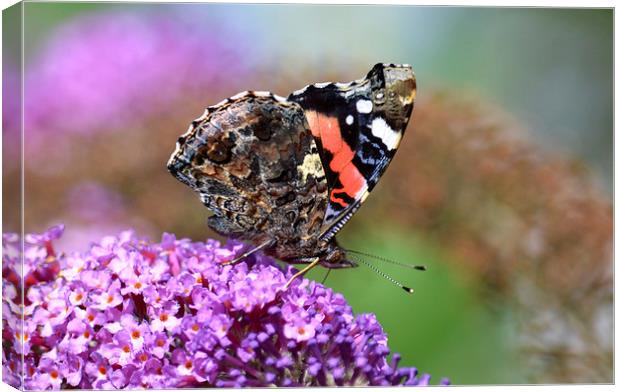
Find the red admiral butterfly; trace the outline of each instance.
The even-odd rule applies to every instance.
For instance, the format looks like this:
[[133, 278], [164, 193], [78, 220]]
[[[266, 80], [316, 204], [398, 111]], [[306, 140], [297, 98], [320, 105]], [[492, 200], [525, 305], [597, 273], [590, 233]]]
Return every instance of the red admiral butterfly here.
[[178, 139], [177, 146], [167, 165], [169, 171], [178, 179], [199, 193], [201, 200], [215, 214], [208, 218], [208, 226], [221, 235], [251, 242], [255, 247], [236, 261], [258, 250], [286, 262], [309, 264], [296, 277], [318, 264], [331, 268], [355, 267], [355, 263], [346, 259], [346, 252], [337, 243], [335, 235], [361, 206], [387, 167], [396, 152], [412, 112], [416, 91], [416, 79], [409, 65], [376, 64], [365, 78], [348, 83], [320, 83], [309, 85], [285, 98], [266, 92], [242, 92], [206, 109], [201, 117], [193, 121], [187, 132]]

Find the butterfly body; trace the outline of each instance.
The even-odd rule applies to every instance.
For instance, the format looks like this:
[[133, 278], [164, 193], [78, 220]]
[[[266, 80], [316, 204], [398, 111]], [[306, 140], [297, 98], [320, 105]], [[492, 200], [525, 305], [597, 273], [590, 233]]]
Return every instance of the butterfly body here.
[[201, 117], [192, 122], [187, 132], [179, 138], [176, 149], [168, 163], [168, 169], [176, 178], [198, 192], [204, 205], [215, 214], [208, 219], [208, 226], [223, 236], [251, 242], [256, 246], [263, 246], [263, 252], [288, 263], [302, 263], [319, 258], [321, 264], [332, 269], [355, 266], [336, 242], [335, 235], [364, 201], [391, 160], [407, 125], [415, 96], [415, 79], [409, 66], [377, 64], [364, 79], [345, 84], [337, 83], [314, 84], [293, 93], [286, 99], [268, 92], [243, 92], [208, 108]]

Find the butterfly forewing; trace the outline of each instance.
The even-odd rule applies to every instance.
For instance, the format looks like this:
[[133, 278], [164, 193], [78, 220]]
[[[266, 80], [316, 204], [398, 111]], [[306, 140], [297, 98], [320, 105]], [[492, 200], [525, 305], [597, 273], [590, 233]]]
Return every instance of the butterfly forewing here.
[[308, 86], [291, 94], [287, 99], [299, 104], [304, 109], [310, 128], [318, 146], [328, 183], [329, 197], [322, 236], [323, 241], [331, 239], [360, 206], [374, 187], [394, 156], [407, 126], [414, 104], [416, 89], [416, 81], [411, 67], [407, 65], [376, 64], [364, 79], [349, 83], [321, 83]]

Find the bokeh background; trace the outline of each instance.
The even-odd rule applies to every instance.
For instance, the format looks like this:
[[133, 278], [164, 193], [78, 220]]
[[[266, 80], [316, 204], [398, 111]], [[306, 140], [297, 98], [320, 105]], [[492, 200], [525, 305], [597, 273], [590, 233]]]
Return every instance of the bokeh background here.
[[[612, 10], [376, 6], [26, 3], [24, 32], [25, 232], [39, 232], [58, 222], [68, 226], [60, 249], [81, 250], [98, 237], [128, 228], [156, 240], [164, 231], [198, 240], [216, 236], [206, 228], [207, 211], [192, 192], [166, 172], [165, 165], [179, 135], [208, 106], [246, 89], [269, 90], [281, 95], [318, 81], [347, 81], [363, 77], [375, 62], [410, 63], [416, 72], [419, 90], [413, 119], [394, 162], [369, 199], [338, 237], [345, 247], [429, 268], [422, 273], [367, 259], [417, 291], [410, 297], [366, 268], [332, 272], [325, 283], [344, 294], [356, 312], [375, 312], [389, 337], [391, 349], [402, 354], [403, 363], [459, 384], [612, 382], [612, 93]], [[19, 155], [11, 146], [19, 137], [19, 101], [9, 88], [19, 85], [19, 47], [7, 46], [4, 58], [4, 206], [18, 206]], [[18, 230], [19, 215], [4, 211], [4, 231]], [[17, 27], [17, 15], [4, 14], [5, 32]], [[309, 276], [320, 281], [326, 272], [317, 268]]]

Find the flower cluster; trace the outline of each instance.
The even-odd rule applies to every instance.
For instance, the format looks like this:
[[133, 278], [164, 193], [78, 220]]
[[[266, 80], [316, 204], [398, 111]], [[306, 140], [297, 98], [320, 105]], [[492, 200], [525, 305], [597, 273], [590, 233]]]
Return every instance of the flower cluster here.
[[[20, 238], [14, 234], [3, 234], [3, 376], [10, 385], [19, 386], [23, 368], [25, 389], [76, 388], [86, 389], [275, 386], [361, 385], [427, 385], [431, 376], [418, 374], [415, 368], [398, 368], [399, 357], [396, 353], [389, 363], [387, 339], [375, 317], [369, 314], [355, 316], [342, 296], [317, 283], [300, 278], [284, 291], [283, 286], [294, 271], [290, 266], [285, 272], [272, 260], [261, 255], [248, 257], [245, 261], [231, 266], [220, 263], [234, 258], [245, 246], [234, 241], [222, 247], [218, 241], [194, 242], [165, 233], [160, 244], [139, 239], [131, 230], [107, 237], [92, 245], [87, 253], [57, 254], [52, 242], [60, 237], [64, 228], [58, 225], [43, 234], [25, 236], [23, 253], [24, 265], [20, 266]], [[25, 297], [21, 299], [22, 281]]]

